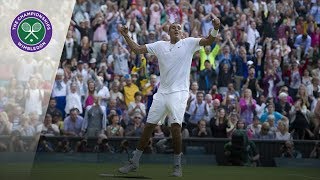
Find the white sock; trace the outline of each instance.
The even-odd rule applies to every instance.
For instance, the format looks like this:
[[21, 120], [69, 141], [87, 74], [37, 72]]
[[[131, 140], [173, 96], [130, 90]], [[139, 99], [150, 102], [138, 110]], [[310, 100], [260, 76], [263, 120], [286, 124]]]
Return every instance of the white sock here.
[[182, 153], [178, 154], [174, 154], [174, 166], [181, 166], [181, 161]]
[[132, 153], [134, 154], [131, 160], [136, 164], [139, 164], [140, 159], [143, 153], [143, 151], [137, 149]]

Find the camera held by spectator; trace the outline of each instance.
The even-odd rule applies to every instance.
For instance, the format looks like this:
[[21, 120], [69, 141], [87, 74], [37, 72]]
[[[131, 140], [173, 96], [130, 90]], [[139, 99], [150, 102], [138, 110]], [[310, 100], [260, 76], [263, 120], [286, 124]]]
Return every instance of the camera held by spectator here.
[[281, 157], [284, 158], [301, 158], [302, 156], [300, 152], [296, 150], [295, 150], [293, 141], [286, 141], [284, 145], [281, 148], [281, 154], [282, 152]]

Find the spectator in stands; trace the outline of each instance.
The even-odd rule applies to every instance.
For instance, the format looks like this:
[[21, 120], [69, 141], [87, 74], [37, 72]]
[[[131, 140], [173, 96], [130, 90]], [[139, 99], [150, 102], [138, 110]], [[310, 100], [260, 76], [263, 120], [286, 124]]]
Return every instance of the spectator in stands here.
[[94, 104], [87, 107], [86, 110], [82, 125], [81, 130], [82, 135], [85, 135], [89, 137], [96, 137], [100, 134], [104, 134], [106, 129], [107, 123], [106, 111], [106, 107], [102, 105], [100, 105], [100, 97], [96, 96], [94, 96]]
[[226, 129], [228, 128], [228, 122], [226, 114], [224, 109], [222, 108], [220, 108], [216, 117], [212, 118], [210, 122], [210, 126], [213, 136], [213, 137], [218, 138], [227, 138], [227, 133]]
[[54, 148], [51, 142], [49, 140], [48, 142], [45, 136], [40, 136], [38, 146], [36, 150], [38, 152], [54, 152]]
[[288, 132], [288, 128], [287, 124], [284, 123], [286, 122], [280, 121], [279, 120], [277, 128], [278, 130], [275, 134], [276, 137], [274, 138], [277, 140], [291, 140], [292, 138], [291, 134]]
[[280, 93], [278, 97], [279, 99], [280, 100], [276, 103], [275, 104], [275, 111], [280, 113], [284, 116], [289, 116], [289, 112], [291, 108], [291, 105], [287, 102], [288, 96], [289, 95], [284, 92]]
[[12, 124], [9, 120], [8, 116], [6, 112], [0, 112], [0, 135], [10, 135], [12, 130]]
[[60, 131], [58, 126], [56, 124], [52, 124], [52, 116], [50, 114], [46, 114], [44, 120], [44, 122], [42, 128], [41, 134], [47, 136], [56, 136], [60, 135]]
[[198, 127], [193, 129], [192, 132], [192, 136], [195, 137], [212, 137], [212, 133], [209, 127], [206, 127], [206, 122], [205, 120], [201, 120], [199, 121], [198, 122]]
[[139, 91], [139, 89], [136, 84], [135, 85], [132, 81], [131, 75], [127, 74], [123, 77], [126, 79], [126, 84], [123, 89], [125, 99], [125, 103], [127, 107], [128, 107], [131, 102], [134, 102], [134, 97], [135, 93]]
[[200, 91], [198, 91], [196, 96], [196, 100], [192, 101], [188, 110], [189, 115], [190, 113], [190, 118], [188, 122], [188, 127], [189, 131], [191, 131], [196, 127], [198, 126], [198, 122], [208, 116], [209, 116], [209, 110], [207, 105], [205, 101], [204, 100], [204, 93]]
[[254, 138], [256, 139], [265, 140], [271, 140], [275, 139], [275, 135], [274, 133], [270, 131], [270, 126], [268, 122], [264, 122], [263, 124], [262, 122], [261, 129], [261, 130], [259, 134], [256, 134]]
[[247, 126], [252, 123], [255, 110], [256, 106], [256, 101], [253, 99], [251, 90], [250, 89], [246, 89], [244, 92], [244, 96], [242, 99], [241, 97], [239, 102], [240, 108], [240, 118], [244, 120]]
[[297, 36], [295, 40], [294, 47], [296, 48], [296, 52], [297, 60], [300, 61], [303, 55], [304, 58], [308, 57], [309, 54], [312, 53], [311, 41], [311, 37], [307, 34], [301, 34]]
[[312, 125], [311, 116], [311, 112], [306, 108], [307, 107], [302, 105], [302, 100], [298, 100], [295, 104], [296, 105], [292, 106], [290, 113], [291, 117], [290, 126], [290, 132], [294, 139], [300, 139], [313, 138], [314, 134], [312, 133], [310, 129]]
[[238, 113], [234, 112], [232, 112], [228, 117], [228, 123], [229, 127], [227, 127], [227, 130], [226, 128], [228, 138], [230, 138], [232, 134], [234, 131], [235, 130], [237, 129], [237, 124], [239, 120], [239, 118]]
[[19, 131], [13, 131], [10, 136], [9, 147], [9, 152], [25, 152], [27, 151], [25, 143], [21, 138], [21, 135]]
[[52, 91], [52, 95], [51, 96], [56, 99], [56, 104], [57, 102], [56, 108], [60, 110], [62, 112], [62, 116], [65, 117], [64, 115], [65, 115], [64, 111], [66, 103], [67, 87], [66, 82], [66, 78], [64, 78], [64, 70], [60, 68], [60, 69], [57, 70], [56, 78], [54, 83]]
[[84, 105], [84, 109], [85, 109], [89, 106], [94, 104], [94, 98], [96, 91], [96, 86], [94, 81], [92, 80], [88, 80], [87, 87], [88, 87], [88, 91], [85, 98]]
[[66, 98], [66, 105], [64, 110], [67, 116], [72, 108], [77, 108], [79, 110], [79, 114], [82, 114], [83, 109], [82, 108], [81, 96], [77, 90], [78, 88], [76, 83], [71, 83], [70, 86], [70, 91], [67, 95]]
[[302, 154], [297, 150], [296, 151], [294, 145], [293, 141], [286, 141], [284, 145], [281, 148], [281, 157], [284, 158], [302, 158]]
[[142, 116], [142, 118], [146, 117], [146, 108], [143, 102], [142, 101], [142, 93], [139, 91], [134, 94], [134, 101], [129, 103], [128, 108], [128, 113], [129, 117], [131, 117], [136, 113], [140, 113]]
[[35, 78], [31, 78], [28, 84], [27, 83], [27, 88], [25, 91], [25, 113], [37, 112], [39, 116], [40, 115], [42, 114], [42, 99], [44, 95], [44, 94], [43, 90], [39, 89], [39, 87], [38, 80]]
[[79, 114], [79, 110], [75, 108], [74, 108], [70, 110], [70, 115], [65, 118], [64, 121], [64, 135], [71, 136], [80, 136], [82, 135], [81, 130], [83, 123], [83, 119]]
[[125, 131], [125, 136], [134, 136], [136, 137], [141, 136], [142, 132], [143, 132], [144, 124], [142, 121], [142, 115], [139, 113], [135, 113], [133, 116], [132, 120], [131, 121]]
[[47, 114], [50, 114], [51, 116], [55, 116], [54, 115], [59, 113], [59, 114], [63, 115], [62, 114], [58, 108], [56, 108], [57, 102], [56, 104], [56, 99], [52, 97], [51, 97], [49, 101], [49, 104], [47, 110]]
[[115, 114], [113, 114], [109, 116], [109, 124], [106, 129], [107, 138], [108, 137], [123, 137], [124, 135], [124, 130], [119, 124], [119, 119], [120, 121], [119, 115]]
[[266, 121], [269, 115], [273, 115], [275, 118], [275, 122], [273, 123], [277, 124], [279, 120], [282, 120], [286, 122], [289, 122], [288, 118], [284, 116], [278, 112], [276, 112], [274, 108], [274, 104], [272, 103], [271, 103], [267, 105], [267, 112], [264, 112], [261, 117], [260, 119], [262, 123]]
[[200, 70], [199, 77], [199, 89], [206, 92], [207, 93], [211, 89], [212, 85], [216, 83], [217, 75], [211, 64], [209, 60], [205, 60], [204, 65], [205, 67], [206, 68], [201, 71]]
[[66, 153], [72, 152], [72, 149], [71, 149], [69, 140], [66, 138], [64, 139], [63, 140], [58, 142], [57, 146], [55, 151], [57, 152]]
[[249, 135], [250, 134], [253, 136], [248, 138], [253, 138], [259, 134], [260, 134], [261, 130], [261, 126], [260, 122], [259, 117], [255, 116], [253, 119], [253, 121], [251, 125], [250, 123], [247, 127], [247, 131]]

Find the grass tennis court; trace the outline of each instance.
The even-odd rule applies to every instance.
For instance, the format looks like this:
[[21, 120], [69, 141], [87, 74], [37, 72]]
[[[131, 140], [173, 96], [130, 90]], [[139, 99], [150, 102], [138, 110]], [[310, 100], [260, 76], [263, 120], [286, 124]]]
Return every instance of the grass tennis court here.
[[[184, 166], [183, 173], [184, 173], [182, 178], [178, 178], [170, 177], [171, 169], [171, 165], [142, 164], [138, 172], [132, 173], [127, 178], [119, 176], [115, 177], [102, 177], [98, 174], [105, 173], [111, 175], [121, 175], [116, 170], [120, 164], [106, 164], [100, 163], [96, 164], [88, 163], [39, 163], [33, 165], [33, 167], [27, 165], [17, 164], [0, 165], [0, 179], [3, 180], [9, 179], [10, 180], [27, 179], [23, 178], [31, 167], [31, 174], [29, 179], [34, 180], [65, 180], [63, 179], [72, 180], [93, 180], [116, 179], [194, 179], [204, 179], [235, 180], [235, 179], [254, 180], [320, 180], [320, 170], [313, 168], [284, 168], [266, 167], [260, 168], [238, 167], [210, 166]], [[142, 175], [146, 178], [134, 178]]]

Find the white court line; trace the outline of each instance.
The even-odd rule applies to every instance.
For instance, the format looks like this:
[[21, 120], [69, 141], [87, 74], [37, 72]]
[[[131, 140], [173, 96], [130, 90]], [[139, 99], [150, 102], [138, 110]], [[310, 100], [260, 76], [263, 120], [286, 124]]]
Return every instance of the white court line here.
[[297, 174], [289, 174], [287, 175], [292, 176], [303, 177], [309, 179], [320, 179], [320, 177], [316, 177], [308, 176]]

